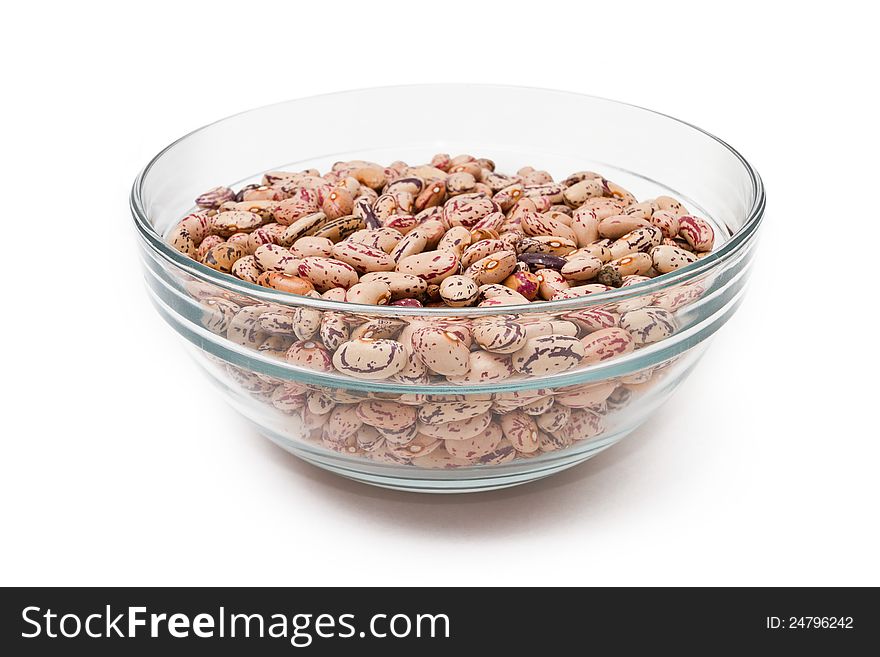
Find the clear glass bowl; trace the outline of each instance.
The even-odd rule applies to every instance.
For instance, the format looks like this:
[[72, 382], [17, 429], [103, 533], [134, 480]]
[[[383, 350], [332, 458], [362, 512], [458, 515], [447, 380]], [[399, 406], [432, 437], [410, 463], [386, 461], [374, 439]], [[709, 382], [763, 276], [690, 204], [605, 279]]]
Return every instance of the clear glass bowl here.
[[[305, 460], [349, 478], [390, 488], [434, 492], [489, 490], [536, 480], [580, 463], [625, 437], [665, 401], [695, 366], [713, 334], [730, 318], [742, 299], [765, 203], [763, 186], [756, 171], [729, 145], [698, 128], [658, 113], [609, 100], [556, 91], [476, 85], [430, 85], [359, 90], [297, 100], [249, 111], [203, 127], [168, 146], [145, 167], [134, 183], [130, 199], [149, 291], [157, 310], [186, 341], [192, 353], [230, 403], [272, 441]], [[291, 295], [247, 283], [189, 259], [164, 242], [163, 235], [193, 207], [193, 199], [211, 187], [256, 182], [266, 170], [328, 169], [338, 160], [427, 162], [436, 152], [468, 153], [493, 159], [501, 172], [529, 164], [560, 178], [585, 168], [598, 171], [643, 199], [669, 194], [715, 225], [716, 251], [690, 266], [643, 283], [583, 297], [528, 305], [455, 309], [355, 305]], [[583, 336], [597, 317], [615, 317], [645, 307], [661, 308], [672, 315], [676, 330], [624, 356], [546, 376], [526, 376], [473, 384], [456, 384], [442, 378], [357, 379], [321, 366], [334, 345], [324, 351], [320, 332], [310, 333], [315, 323], [334, 322], [357, 336], [369, 327], [376, 336], [407, 342], [407, 325], [423, 321], [465, 331], [489, 317], [501, 316], [524, 327], [555, 321], [569, 321]], [[279, 350], [265, 349], [260, 318], [268, 312], [291, 317], [300, 335], [278, 337]], [[527, 428], [519, 441], [486, 441], [469, 451], [444, 439], [498, 433], [498, 425], [518, 421]], [[296, 337], [317, 355], [305, 367], [284, 359], [284, 348]]]

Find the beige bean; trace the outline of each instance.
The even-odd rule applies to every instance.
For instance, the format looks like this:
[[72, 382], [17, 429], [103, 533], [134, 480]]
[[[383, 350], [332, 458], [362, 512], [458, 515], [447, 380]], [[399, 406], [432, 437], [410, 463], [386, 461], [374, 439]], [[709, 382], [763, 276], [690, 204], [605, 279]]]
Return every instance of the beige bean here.
[[399, 430], [414, 425], [417, 419], [417, 412], [415, 408], [401, 405], [391, 401], [373, 400], [366, 400], [357, 405], [356, 414], [361, 421], [376, 428], [392, 430]]
[[429, 284], [439, 284], [443, 279], [458, 273], [459, 267], [458, 257], [451, 251], [438, 252], [434, 251], [405, 257], [398, 263], [396, 268], [397, 272], [418, 276]]
[[536, 275], [539, 280], [539, 296], [543, 299], [548, 300], [552, 299], [555, 295], [569, 288], [570, 284], [560, 272], [552, 269], [542, 269]]
[[388, 445], [388, 450], [396, 456], [407, 459], [422, 458], [428, 457], [434, 452], [442, 448], [445, 443], [440, 439], [427, 436], [419, 434], [405, 445]]
[[298, 269], [299, 275], [311, 281], [318, 291], [325, 292], [333, 288], [341, 287], [346, 289], [358, 282], [358, 273], [353, 267], [346, 263], [331, 258], [307, 257], [302, 259]]
[[299, 273], [299, 266], [302, 260], [286, 248], [275, 244], [270, 243], [259, 246], [255, 251], [253, 255], [255, 265], [263, 272], [280, 272], [291, 275], [295, 275]]
[[322, 298], [326, 300], [335, 301], [342, 302], [340, 301], [345, 301], [346, 288], [340, 287], [335, 287], [327, 290], [322, 293]]
[[583, 180], [567, 187], [563, 193], [564, 201], [570, 206], [574, 208], [579, 208], [588, 198], [601, 197], [604, 195], [604, 188], [601, 179], [595, 178]]
[[666, 210], [658, 210], [652, 214], [650, 220], [651, 224], [658, 228], [662, 231], [664, 238], [674, 238], [678, 236], [680, 224], [678, 215]]
[[661, 230], [654, 226], [646, 226], [635, 230], [622, 236], [613, 243], [609, 248], [613, 259], [617, 259], [640, 251], [648, 251], [653, 247], [659, 245], [663, 239]]
[[646, 202], [635, 203], [625, 208], [622, 214], [636, 217], [648, 220], [650, 219], [654, 211], [658, 209], [656, 205], [650, 201], [644, 201]]
[[575, 337], [558, 335], [549, 335], [530, 338], [521, 349], [513, 354], [513, 366], [516, 371], [523, 374], [536, 376], [553, 374], [563, 372], [576, 366], [584, 356], [584, 350], [582, 345]]
[[603, 261], [595, 256], [582, 255], [568, 259], [565, 265], [561, 268], [560, 272], [565, 279], [569, 281], [584, 281], [594, 279], [603, 266]]
[[405, 445], [415, 439], [418, 434], [418, 424], [412, 424], [400, 429], [389, 429], [378, 427], [376, 428], [389, 445]]
[[489, 411], [492, 403], [491, 401], [470, 399], [474, 396], [463, 396], [465, 401], [439, 402], [432, 402], [422, 403], [417, 411], [418, 419], [421, 423], [435, 425], [464, 420], [482, 415]]
[[503, 380], [509, 378], [513, 373], [510, 356], [492, 353], [487, 351], [471, 351], [468, 357], [469, 363], [467, 374], [457, 376], [448, 376], [447, 380], [452, 383], [470, 385]]
[[623, 202], [626, 207], [636, 203], [635, 196], [619, 185], [610, 181], [606, 180], [604, 182], [607, 193], [613, 198]]
[[500, 416], [499, 421], [503, 434], [518, 452], [529, 453], [537, 451], [539, 446], [538, 430], [535, 421], [532, 417], [520, 410], [515, 410]]
[[575, 242], [564, 238], [549, 236], [524, 237], [518, 244], [517, 252], [521, 254], [526, 253], [548, 254], [552, 255], [565, 256], [576, 250], [577, 246]]
[[664, 245], [659, 245], [651, 249], [650, 254], [653, 263], [653, 267], [661, 274], [670, 272], [693, 263], [697, 261], [697, 255], [674, 246]]
[[554, 399], [552, 395], [549, 395], [537, 398], [521, 407], [521, 410], [528, 415], [538, 417], [549, 411], [554, 404]]
[[355, 434], [363, 423], [357, 415], [357, 405], [341, 405], [335, 407], [330, 413], [328, 421], [323, 428], [324, 431], [323, 436], [331, 442], [338, 443]]
[[627, 205], [617, 199], [609, 198], [590, 198], [579, 209], [592, 211], [600, 222], [604, 219], [613, 216], [621, 214]]
[[492, 318], [480, 321], [474, 324], [472, 331], [474, 341], [486, 351], [501, 354], [511, 354], [522, 348], [528, 339], [525, 328], [516, 321]]
[[596, 331], [617, 326], [619, 318], [617, 314], [607, 309], [595, 307], [573, 312], [565, 316], [575, 321], [587, 331], [590, 332]]
[[334, 246], [333, 242], [326, 238], [304, 236], [295, 241], [289, 249], [292, 254], [299, 259], [312, 256], [317, 257], [332, 257]]
[[441, 297], [447, 306], [456, 307], [463, 307], [473, 305], [476, 301], [480, 294], [480, 288], [471, 278], [461, 275], [454, 275], [448, 277], [441, 282], [439, 290]]
[[383, 227], [372, 229], [364, 229], [357, 231], [348, 237], [347, 241], [355, 242], [367, 245], [372, 248], [379, 249], [386, 253], [390, 253], [397, 245], [403, 237], [402, 233], [393, 228]]
[[621, 214], [611, 216], [601, 220], [598, 225], [598, 232], [601, 237], [611, 239], [617, 239], [639, 228], [651, 225], [649, 221], [636, 217]]
[[428, 247], [428, 237], [417, 228], [408, 233], [405, 237], [402, 238], [391, 252], [390, 257], [395, 264], [400, 262], [404, 258], [421, 253]]
[[471, 237], [469, 229], [462, 226], [456, 226], [449, 229], [438, 242], [436, 250], [441, 251], [453, 251], [460, 257], [471, 242]]
[[459, 171], [448, 176], [445, 182], [447, 191], [451, 195], [455, 195], [469, 192], [473, 190], [476, 185], [477, 181], [473, 174], [464, 171]]
[[262, 314], [269, 310], [269, 306], [260, 305], [242, 307], [229, 322], [225, 337], [238, 344], [244, 346], [250, 346], [255, 348], [267, 338], [268, 334], [259, 327], [259, 320]]
[[292, 197], [284, 200], [279, 203], [274, 213], [276, 221], [281, 224], [289, 226], [301, 218], [317, 213], [320, 209], [319, 204], [319, 196], [315, 191], [302, 188], [298, 188], [296, 194]]
[[348, 264], [361, 274], [378, 271], [394, 271], [396, 264], [395, 260], [380, 249], [371, 247], [361, 243], [348, 241], [343, 241], [334, 245], [332, 256], [335, 260]]
[[443, 218], [448, 226], [463, 226], [470, 229], [481, 219], [492, 212], [497, 211], [497, 206], [492, 200], [483, 198], [471, 199], [461, 196], [457, 196], [446, 202], [443, 207]]
[[632, 352], [635, 347], [635, 343], [629, 332], [620, 328], [612, 327], [592, 332], [581, 340], [585, 353], [582, 363], [587, 364], [597, 363]]
[[467, 268], [476, 262], [499, 251], [508, 250], [504, 241], [500, 239], [481, 239], [469, 245], [464, 251], [461, 257], [461, 263], [462, 267]]
[[231, 273], [240, 279], [252, 283], [256, 285], [262, 270], [257, 266], [254, 255], [247, 255], [237, 260], [232, 267]]
[[403, 369], [390, 377], [394, 381], [400, 383], [415, 384], [422, 385], [430, 382], [431, 376], [427, 368], [421, 360], [414, 358], [410, 358]]
[[385, 438], [373, 427], [365, 424], [361, 426], [355, 434], [356, 443], [358, 448], [367, 452], [371, 452], [380, 450], [385, 447]]
[[523, 216], [521, 222], [522, 230], [529, 236], [552, 236], [565, 239], [573, 243], [577, 243], [577, 238], [574, 230], [558, 219], [551, 216], [546, 213], [529, 212]]
[[610, 248], [600, 243], [594, 243], [581, 248], [567, 257], [571, 258], [583, 255], [590, 255], [598, 258], [604, 263], [606, 263], [613, 259]]
[[350, 335], [349, 328], [344, 315], [337, 313], [324, 312], [322, 316], [320, 330], [320, 337], [323, 344], [332, 352], [336, 350], [340, 345], [349, 340]]
[[338, 242], [345, 239], [357, 231], [365, 228], [365, 221], [353, 215], [347, 215], [334, 220], [330, 220], [315, 230], [309, 231], [312, 236], [327, 238], [334, 242]]
[[311, 212], [301, 216], [294, 220], [289, 224], [278, 224], [285, 228], [276, 242], [286, 247], [292, 245], [295, 241], [304, 236], [311, 236], [323, 226], [329, 222], [328, 217], [322, 212]]
[[264, 219], [259, 215], [252, 212], [229, 211], [225, 212], [220, 212], [211, 217], [211, 223], [210, 225], [212, 232], [222, 236], [229, 236], [235, 233], [243, 231], [248, 232], [258, 227], [264, 223]]
[[667, 211], [671, 213], [676, 217], [680, 217], [688, 214], [688, 212], [684, 205], [679, 201], [669, 196], [659, 196], [654, 201], [660, 211]]
[[203, 326], [209, 330], [220, 335], [225, 335], [231, 321], [241, 308], [233, 302], [221, 297], [210, 297], [199, 302], [203, 309], [201, 321]]
[[199, 250], [196, 241], [188, 230], [182, 226], [178, 225], [168, 234], [167, 238], [173, 247], [191, 258], [197, 259]]
[[418, 424], [418, 432], [436, 438], [447, 440], [468, 440], [477, 436], [486, 431], [492, 420], [492, 414], [487, 412], [477, 416], [462, 420], [457, 420], [441, 424]]
[[438, 374], [450, 376], [464, 375], [468, 370], [469, 364], [469, 347], [461, 338], [457, 332], [431, 327], [425, 327], [415, 331], [412, 336], [412, 342], [414, 353], [432, 371]]
[[190, 237], [198, 244], [210, 234], [211, 230], [211, 217], [205, 212], [196, 212], [187, 215], [177, 223], [177, 227], [184, 229], [188, 232]]
[[499, 425], [495, 422], [490, 422], [484, 431], [472, 438], [463, 440], [459, 439], [444, 441], [447, 452], [453, 456], [471, 462], [476, 462], [480, 459], [496, 452], [501, 444], [503, 433]]
[[391, 299], [391, 292], [390, 288], [386, 283], [379, 281], [372, 281], [368, 282], [360, 282], [355, 284], [348, 289], [346, 295], [346, 302], [371, 305], [387, 305]]
[[378, 166], [367, 166], [355, 169], [350, 173], [358, 182], [374, 190], [379, 190], [387, 183], [387, 178], [382, 168]]
[[495, 283], [499, 283], [512, 274], [516, 266], [517, 261], [517, 257], [514, 252], [505, 250], [496, 252], [479, 260], [468, 267], [464, 275], [472, 279], [478, 286]]
[[510, 287], [500, 284], [486, 284], [479, 287], [479, 291], [482, 299], [509, 299], [521, 304], [528, 303], [528, 299]]
[[427, 283], [422, 279], [417, 276], [410, 274], [405, 274], [398, 272], [370, 272], [361, 277], [360, 282], [364, 283], [377, 281], [386, 284], [390, 290], [392, 300], [411, 298], [415, 298], [421, 296], [427, 290]]
[[325, 348], [315, 341], [311, 340], [306, 340], [293, 343], [286, 353], [286, 360], [292, 364], [301, 367], [322, 372], [330, 372], [334, 369], [330, 354]]
[[670, 312], [662, 308], [650, 306], [644, 308], [636, 309], [622, 314], [620, 320], [620, 327], [629, 331], [636, 343], [640, 345], [656, 342], [672, 335], [677, 329], [674, 317]]
[[571, 412], [570, 408], [564, 405], [555, 403], [552, 407], [536, 418], [536, 423], [539, 428], [544, 431], [552, 434], [562, 429], [569, 420]]
[[651, 271], [653, 264], [651, 256], [646, 253], [639, 252], [627, 255], [610, 261], [605, 267], [612, 269], [622, 277], [632, 275], [646, 275]]
[[367, 321], [351, 330], [350, 335], [352, 341], [359, 338], [382, 339], [396, 338], [406, 324], [404, 321], [398, 319], [385, 317], [387, 318], [377, 318]]
[[384, 379], [400, 371], [406, 365], [407, 355], [401, 343], [388, 339], [359, 338], [345, 343], [339, 347], [333, 356], [332, 362], [338, 371], [357, 378], [368, 379]]

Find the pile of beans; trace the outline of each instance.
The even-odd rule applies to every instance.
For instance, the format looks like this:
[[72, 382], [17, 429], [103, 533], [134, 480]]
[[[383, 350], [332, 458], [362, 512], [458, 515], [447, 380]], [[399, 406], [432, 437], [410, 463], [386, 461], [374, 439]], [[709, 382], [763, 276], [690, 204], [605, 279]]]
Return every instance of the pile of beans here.
[[496, 172], [492, 161], [465, 155], [452, 158], [443, 154], [435, 156], [429, 165], [410, 166], [398, 161], [387, 167], [361, 161], [339, 162], [323, 177], [317, 170], [266, 173], [261, 185], [249, 185], [237, 192], [224, 186], [213, 189], [196, 199], [201, 211], [186, 216], [167, 236], [175, 248], [212, 268], [250, 282], [296, 294], [319, 294], [326, 298], [364, 304], [461, 307], [521, 304], [533, 301], [566, 299], [624, 285], [678, 269], [711, 251], [715, 237], [710, 223], [689, 213], [679, 201], [665, 196], [639, 203], [631, 193], [594, 172], [582, 171], [556, 183], [547, 172], [525, 167], [512, 176]]
[[[194, 284], [190, 291], [203, 307], [203, 326], [238, 343], [308, 369], [405, 384], [476, 384], [550, 375], [614, 358], [667, 337], [678, 329], [674, 312], [702, 295], [701, 284], [681, 285], [669, 291], [563, 313], [517, 313], [517, 305], [573, 298], [634, 284], [683, 267], [712, 252], [715, 237], [710, 223], [689, 213], [682, 203], [666, 195], [639, 202], [631, 193], [597, 173], [582, 170], [557, 183], [547, 172], [524, 167], [512, 175], [497, 172], [491, 159], [437, 154], [428, 165], [411, 166], [399, 161], [385, 167], [365, 161], [338, 162], [331, 171], [269, 172], [260, 182], [237, 190], [218, 186], [196, 199], [199, 210], [184, 217], [166, 236], [175, 249], [216, 270], [251, 283], [298, 295], [368, 305], [453, 308], [511, 306], [486, 317], [370, 316], [367, 308], [335, 312], [260, 303]], [[358, 397], [347, 391], [278, 381], [229, 366], [240, 385], [284, 412], [296, 414], [310, 435], [330, 449], [430, 467], [499, 462], [560, 448], [601, 433], [605, 410], [622, 405], [639, 380], [530, 392], [412, 403]]]

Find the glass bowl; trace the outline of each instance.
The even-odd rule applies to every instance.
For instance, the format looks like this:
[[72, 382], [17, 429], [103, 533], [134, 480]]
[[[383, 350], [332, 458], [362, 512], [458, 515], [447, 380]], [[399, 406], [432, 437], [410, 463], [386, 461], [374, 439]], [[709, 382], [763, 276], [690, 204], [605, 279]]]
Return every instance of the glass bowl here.
[[[741, 301], [765, 204], [763, 185], [756, 171], [729, 145], [694, 126], [648, 110], [608, 100], [558, 91], [478, 85], [428, 85], [358, 90], [291, 101], [238, 114], [192, 132], [161, 151], [134, 180], [131, 203], [149, 294], [160, 315], [184, 338], [189, 350], [230, 404], [275, 443], [308, 462], [350, 478], [380, 486], [411, 491], [448, 492], [489, 490], [531, 481], [571, 467], [619, 441], [648, 418], [689, 374], [709, 344], [709, 338], [728, 320]], [[669, 194], [712, 223], [716, 233], [715, 252], [675, 272], [613, 291], [558, 301], [494, 307], [432, 308], [362, 305], [304, 297], [257, 286], [206, 267], [173, 249], [162, 236], [193, 208], [195, 197], [214, 186], [256, 183], [267, 170], [328, 169], [339, 160], [427, 162], [437, 152], [472, 154], [493, 159], [501, 172], [527, 165], [550, 171], [558, 180], [574, 171], [594, 169], [632, 192], [639, 199]], [[574, 335], [578, 340], [603, 325], [658, 315], [666, 329], [645, 334], [640, 348], [616, 358], [557, 371], [472, 382], [427, 375], [411, 364], [411, 332], [421, 326], [442, 327], [453, 339], [468, 342], [478, 325], [502, 320], [535, 335]], [[335, 352], [356, 339], [382, 340], [383, 357], [397, 359], [396, 374], [365, 378], [342, 373], [329, 364]], [[289, 322], [285, 328], [266, 331], [269, 315]], [[321, 330], [325, 325], [343, 327], [342, 341]], [[286, 357], [295, 342], [296, 358]]]

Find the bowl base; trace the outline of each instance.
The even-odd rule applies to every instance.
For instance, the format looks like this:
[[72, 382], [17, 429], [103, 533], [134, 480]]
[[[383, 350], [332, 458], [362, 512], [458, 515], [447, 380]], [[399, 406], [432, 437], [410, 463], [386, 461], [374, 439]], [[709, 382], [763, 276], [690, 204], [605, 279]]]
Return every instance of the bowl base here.
[[264, 431], [260, 432], [274, 443], [303, 461], [348, 479], [383, 488], [408, 492], [431, 493], [462, 493], [485, 492], [516, 486], [539, 480], [578, 465], [618, 442], [628, 431], [588, 443], [589, 447], [572, 454], [561, 455], [551, 460], [541, 459], [518, 461], [507, 466], [491, 466], [491, 471], [480, 467], [446, 470], [417, 469], [405, 466], [368, 465], [360, 461], [352, 463], [350, 459], [332, 452], [321, 453], [315, 450], [306, 449], [302, 445], [280, 435]]

